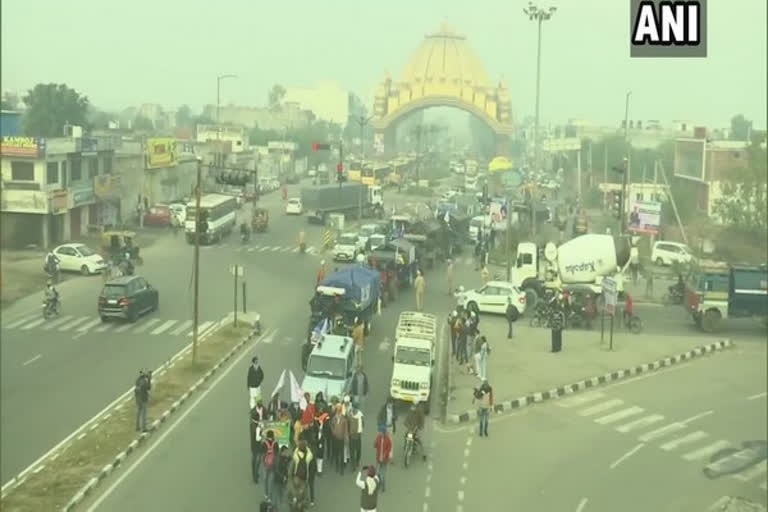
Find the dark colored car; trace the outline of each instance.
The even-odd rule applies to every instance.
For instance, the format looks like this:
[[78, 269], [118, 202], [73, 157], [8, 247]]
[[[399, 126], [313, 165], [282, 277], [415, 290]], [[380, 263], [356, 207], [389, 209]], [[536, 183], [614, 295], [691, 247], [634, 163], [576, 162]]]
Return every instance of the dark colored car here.
[[166, 227], [171, 225], [171, 221], [172, 213], [168, 205], [160, 204], [151, 207], [144, 215], [143, 222], [144, 226], [149, 226]]
[[141, 314], [156, 310], [159, 305], [159, 292], [140, 276], [133, 275], [120, 277], [109, 281], [105, 284], [98, 300], [98, 312], [101, 320], [106, 322], [110, 318], [121, 318], [134, 323]]

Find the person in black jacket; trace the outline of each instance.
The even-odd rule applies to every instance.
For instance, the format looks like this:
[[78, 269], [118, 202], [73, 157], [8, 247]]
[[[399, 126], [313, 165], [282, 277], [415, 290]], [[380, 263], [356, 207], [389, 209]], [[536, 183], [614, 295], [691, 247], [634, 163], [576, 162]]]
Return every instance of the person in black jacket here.
[[250, 401], [249, 402], [251, 411], [255, 407], [257, 402], [261, 399], [261, 385], [264, 378], [264, 374], [259, 362], [258, 357], [254, 356], [252, 359], [252, 365], [248, 368], [247, 385], [249, 392]]
[[281, 504], [285, 489], [288, 477], [289, 469], [292, 462], [292, 457], [289, 448], [283, 444], [280, 449], [279, 456], [275, 464], [273, 484], [271, 490], [271, 494], [270, 498], [272, 502], [279, 506]]

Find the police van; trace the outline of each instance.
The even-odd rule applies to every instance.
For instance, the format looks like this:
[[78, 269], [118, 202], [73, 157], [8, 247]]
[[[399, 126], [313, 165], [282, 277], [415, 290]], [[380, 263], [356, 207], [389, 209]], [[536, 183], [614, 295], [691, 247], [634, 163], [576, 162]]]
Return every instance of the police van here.
[[413, 402], [417, 399], [421, 403], [425, 403], [426, 413], [430, 408], [431, 390], [436, 351], [437, 319], [435, 315], [424, 313], [407, 311], [400, 314], [396, 330], [393, 360], [393, 369], [390, 390], [391, 397], [396, 401]]
[[314, 346], [309, 356], [304, 378], [301, 386], [303, 391], [309, 393], [313, 397], [320, 391], [328, 401], [332, 397], [342, 398], [350, 390], [352, 377], [354, 370], [354, 344], [352, 338], [344, 336], [324, 334]]

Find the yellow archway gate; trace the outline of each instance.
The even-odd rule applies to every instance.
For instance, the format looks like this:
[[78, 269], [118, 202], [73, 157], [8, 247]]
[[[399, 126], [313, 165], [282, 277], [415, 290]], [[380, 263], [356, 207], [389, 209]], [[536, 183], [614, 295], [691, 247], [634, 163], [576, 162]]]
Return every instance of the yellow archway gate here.
[[508, 142], [513, 130], [508, 88], [503, 80], [493, 85], [484, 67], [467, 43], [466, 38], [444, 24], [437, 32], [427, 35], [403, 71], [399, 81], [394, 81], [388, 74], [379, 85], [375, 96], [372, 123], [375, 129], [374, 150], [380, 154], [391, 151], [394, 140], [394, 127], [399, 119], [414, 111], [437, 106], [450, 106], [464, 110], [484, 121], [497, 136], [497, 154], [506, 156], [509, 146]]

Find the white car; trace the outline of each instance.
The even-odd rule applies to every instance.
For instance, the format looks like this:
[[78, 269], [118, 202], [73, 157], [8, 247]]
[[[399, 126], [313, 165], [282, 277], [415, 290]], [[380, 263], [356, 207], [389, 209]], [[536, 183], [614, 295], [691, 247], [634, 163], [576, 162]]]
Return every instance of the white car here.
[[289, 198], [285, 210], [286, 214], [293, 215], [301, 215], [303, 212], [303, 206], [301, 200], [297, 198]]
[[481, 313], [488, 313], [505, 314], [510, 300], [512, 305], [516, 308], [519, 316], [524, 315], [526, 304], [526, 296], [524, 292], [510, 282], [500, 281], [489, 281], [487, 284], [475, 290], [463, 290], [463, 287], [456, 293], [457, 305], [461, 306], [466, 309], [475, 309]]
[[317, 173], [316, 169], [313, 168], [308, 170], [307, 175], [309, 178], [313, 178], [316, 177]]
[[365, 224], [360, 227], [360, 232], [358, 236], [363, 247], [365, 247], [370, 237], [376, 234], [382, 234], [382, 227], [378, 224]]
[[99, 273], [106, 269], [107, 265], [102, 256], [83, 244], [75, 243], [68, 243], [57, 247], [52, 251], [59, 260], [59, 267], [61, 271], [70, 271], [79, 272], [85, 275]]
[[334, 246], [333, 251], [334, 260], [339, 261], [354, 261], [355, 257], [360, 253], [363, 252], [363, 247], [360, 242], [360, 238], [357, 233], [343, 233], [337, 240]]
[[183, 226], [186, 219], [186, 205], [179, 203], [173, 203], [169, 205], [169, 206], [173, 219], [179, 226]]
[[651, 260], [658, 266], [671, 265], [676, 262], [683, 264], [689, 264], [693, 258], [687, 245], [675, 242], [657, 241], [653, 246], [651, 256]]

